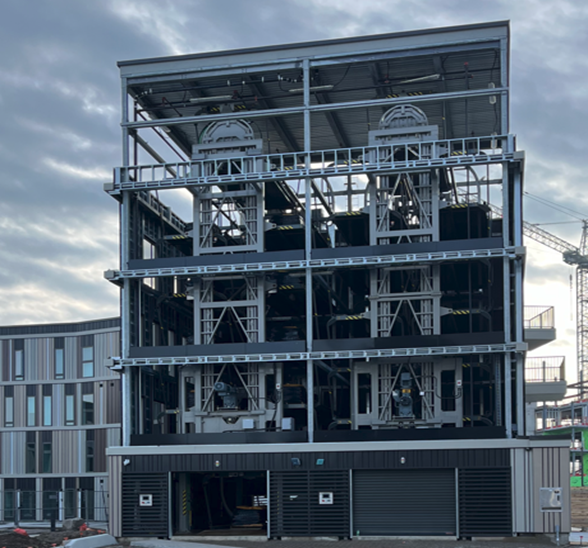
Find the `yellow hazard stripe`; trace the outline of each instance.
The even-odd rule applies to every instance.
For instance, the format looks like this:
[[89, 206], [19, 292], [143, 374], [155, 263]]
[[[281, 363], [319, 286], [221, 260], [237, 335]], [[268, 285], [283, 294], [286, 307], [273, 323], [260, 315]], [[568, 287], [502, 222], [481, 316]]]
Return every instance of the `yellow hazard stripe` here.
[[292, 226], [279, 226], [278, 225], [277, 230], [292, 230], [295, 228]]
[[173, 294], [173, 297], [176, 298], [185, 298], [186, 296], [186, 294], [184, 293], [177, 293]]
[[470, 311], [468, 310], [454, 310], [453, 313], [453, 315], [465, 315], [470, 314]]
[[280, 287], [279, 285], [279, 290], [285, 290], [294, 289], [294, 285], [281, 285]]

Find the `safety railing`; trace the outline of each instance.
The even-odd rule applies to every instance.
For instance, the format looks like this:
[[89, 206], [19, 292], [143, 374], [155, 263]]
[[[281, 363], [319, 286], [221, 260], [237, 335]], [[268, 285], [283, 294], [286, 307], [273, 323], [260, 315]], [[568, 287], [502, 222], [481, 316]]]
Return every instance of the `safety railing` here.
[[565, 356], [552, 356], [550, 357], [527, 357], [525, 361], [525, 381], [534, 383], [543, 382], [556, 382], [565, 380]]
[[108, 492], [104, 490], [70, 489], [55, 491], [42, 491], [11, 489], [0, 491], [0, 522], [13, 522], [17, 525], [22, 522], [35, 521], [61, 521], [65, 519], [79, 517], [89, 521], [108, 522]]
[[[163, 163], [115, 168], [114, 183], [104, 186], [108, 192], [115, 193], [126, 190], [177, 188], [188, 185], [287, 179], [297, 179], [305, 177], [337, 176], [358, 173], [371, 173], [448, 166], [495, 163], [512, 160], [515, 148], [513, 135], [503, 135], [405, 143], [314, 151], [309, 152], [281, 153], [254, 156], [248, 155], [224, 158], [213, 158], [183, 162]], [[311, 164], [307, 164], [308, 154], [311, 158]]]
[[533, 305], [524, 307], [524, 329], [552, 329], [555, 327], [554, 318], [554, 306], [539, 306]]

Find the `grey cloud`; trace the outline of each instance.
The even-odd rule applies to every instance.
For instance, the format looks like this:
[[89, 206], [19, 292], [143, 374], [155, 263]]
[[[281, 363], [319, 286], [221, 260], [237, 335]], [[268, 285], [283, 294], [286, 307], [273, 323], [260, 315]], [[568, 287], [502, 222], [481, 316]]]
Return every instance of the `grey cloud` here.
[[[119, 122], [120, 88], [116, 61], [208, 50], [247, 47], [503, 19], [512, 19], [512, 128], [528, 155], [526, 189], [559, 204], [588, 212], [588, 201], [583, 192], [587, 77], [585, 69], [587, 7], [577, 2], [561, 1], [555, 11], [539, 0], [476, 2], [464, 0], [436, 0], [433, 11], [430, 0], [357, 2], [348, 0], [250, 0], [246, 2], [231, 0], [112, 0], [100, 2], [81, 2], [77, 0], [4, 0], [0, 22], [0, 48], [6, 53], [0, 60], [0, 103], [3, 117], [0, 133], [1, 219], [8, 227], [0, 239], [0, 324], [41, 321], [74, 320], [118, 314], [117, 291], [102, 280], [102, 270], [116, 266], [117, 256], [115, 219], [118, 204], [103, 193], [101, 176], [120, 163], [120, 137]], [[535, 265], [531, 260], [527, 272], [531, 284], [557, 278], [564, 267], [556, 253], [548, 265]], [[525, 212], [531, 222], [568, 221], [565, 215], [526, 199]], [[575, 244], [579, 241], [580, 225], [557, 225], [545, 227]], [[84, 265], [97, 271], [85, 279], [71, 271]], [[76, 170], [86, 170], [96, 178], [76, 176]], [[94, 233], [99, 241], [98, 245], [84, 245]]]

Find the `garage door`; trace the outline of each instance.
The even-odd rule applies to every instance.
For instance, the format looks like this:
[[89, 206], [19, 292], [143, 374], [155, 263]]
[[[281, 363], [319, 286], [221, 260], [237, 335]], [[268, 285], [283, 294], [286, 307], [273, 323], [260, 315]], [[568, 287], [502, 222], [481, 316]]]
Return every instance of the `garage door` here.
[[456, 489], [455, 470], [375, 470], [353, 471], [353, 530], [356, 535], [364, 536], [393, 535], [456, 535]]

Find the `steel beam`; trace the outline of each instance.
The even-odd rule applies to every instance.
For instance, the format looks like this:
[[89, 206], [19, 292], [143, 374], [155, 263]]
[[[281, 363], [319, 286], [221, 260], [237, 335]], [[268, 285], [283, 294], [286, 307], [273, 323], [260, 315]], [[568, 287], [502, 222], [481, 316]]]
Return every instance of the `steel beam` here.
[[428, 252], [392, 255], [370, 256], [327, 259], [320, 259], [262, 262], [258, 263], [240, 263], [228, 265], [186, 266], [160, 268], [112, 270], [104, 272], [104, 277], [108, 280], [114, 282], [118, 280], [130, 278], [142, 278], [176, 276], [190, 276], [285, 270], [303, 270], [307, 268], [317, 270], [338, 267], [351, 267], [416, 264], [424, 264], [448, 261], [457, 261], [477, 259], [510, 258], [522, 257], [525, 252], [524, 248], [507, 247], [507, 248]]
[[441, 347], [432, 347], [356, 350], [304, 352], [262, 353], [248, 354], [220, 355], [210, 354], [202, 356], [164, 357], [136, 358], [112, 358], [114, 363], [126, 367], [162, 365], [182, 365], [212, 363], [236, 363], [265, 362], [302, 361], [314, 360], [369, 359], [388, 358], [429, 357], [445, 357], [474, 354], [484, 354], [526, 352], [527, 344], [506, 343], [506, 344], [472, 345], [464, 345]]
[[498, 87], [496, 88], [460, 91], [418, 96], [403, 97], [378, 99], [311, 105], [307, 109], [303, 106], [279, 108], [271, 110], [255, 111], [241, 111], [234, 113], [222, 113], [198, 116], [190, 116], [141, 121], [125, 122], [122, 126], [131, 129], [135, 129], [160, 126], [169, 126], [209, 122], [217, 122], [227, 120], [244, 120], [296, 114], [302, 114], [306, 110], [313, 112], [330, 112], [360, 108], [383, 106], [393, 106], [397, 104], [403, 104], [428, 103], [441, 101], [474, 97], [484, 97], [509, 93], [507, 87]]

